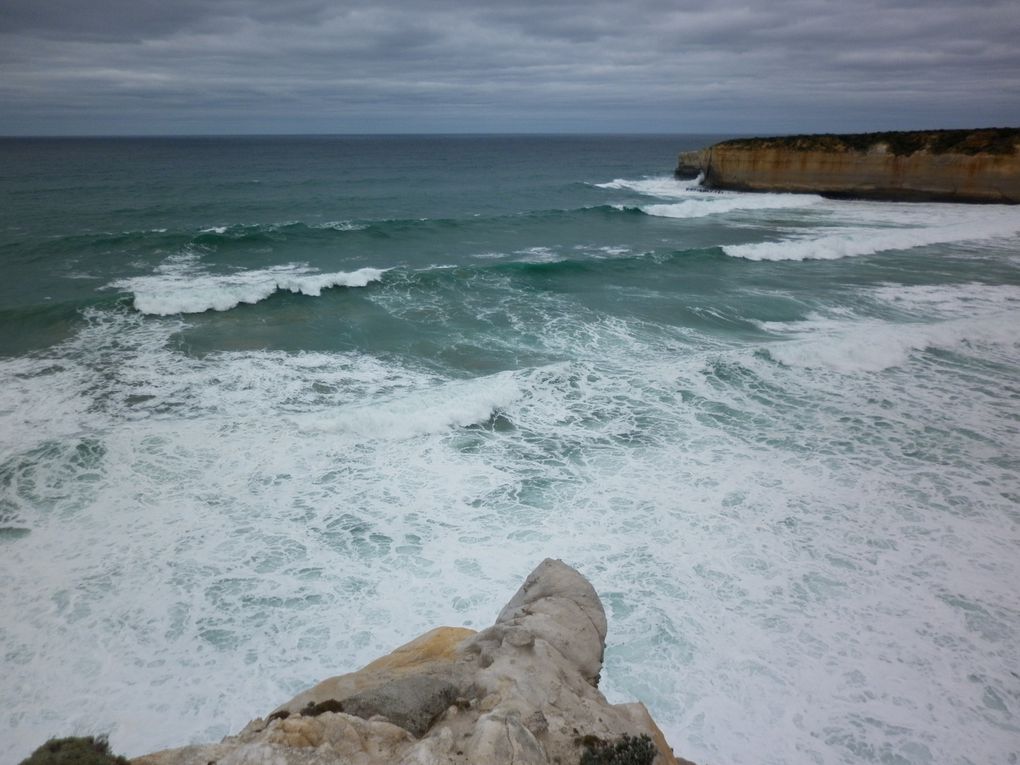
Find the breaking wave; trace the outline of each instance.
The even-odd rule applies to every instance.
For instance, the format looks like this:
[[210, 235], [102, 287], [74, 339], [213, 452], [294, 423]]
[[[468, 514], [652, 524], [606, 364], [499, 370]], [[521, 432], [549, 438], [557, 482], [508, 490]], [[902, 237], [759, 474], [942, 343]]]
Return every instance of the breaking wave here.
[[[1010, 236], [1020, 232], [1020, 218], [1012, 208], [998, 207], [966, 211], [960, 222], [922, 227], [878, 228], [846, 227], [822, 236], [813, 237], [800, 234], [796, 237], [779, 241], [722, 246], [724, 253], [732, 257], [758, 261], [806, 260], [810, 259], [831, 260], [945, 243], [992, 239]], [[948, 210], [936, 213], [944, 216]]]
[[363, 268], [348, 272], [321, 273], [307, 267], [293, 264], [226, 274], [211, 274], [194, 268], [192, 258], [162, 266], [155, 274], [116, 281], [109, 286], [134, 293], [133, 307], [141, 313], [160, 316], [230, 310], [241, 304], [255, 304], [281, 291], [317, 297], [326, 289], [338, 287], [363, 287], [380, 280], [387, 269]]
[[447, 382], [424, 390], [416, 390], [404, 395], [366, 405], [350, 406], [324, 417], [320, 414], [296, 418], [297, 427], [304, 432], [325, 432], [372, 438], [399, 439], [439, 433], [452, 429], [484, 423], [500, 410], [508, 406], [521, 395], [521, 388], [511, 372], [504, 372], [476, 380]]
[[810, 194], [754, 194], [713, 191], [700, 187], [697, 181], [681, 181], [665, 177], [656, 177], [635, 180], [617, 179], [610, 182], [594, 185], [598, 188], [627, 191], [671, 201], [667, 203], [641, 205], [637, 209], [646, 214], [658, 217], [686, 219], [737, 212], [779, 209], [798, 209], [811, 207], [824, 201], [822, 197]]

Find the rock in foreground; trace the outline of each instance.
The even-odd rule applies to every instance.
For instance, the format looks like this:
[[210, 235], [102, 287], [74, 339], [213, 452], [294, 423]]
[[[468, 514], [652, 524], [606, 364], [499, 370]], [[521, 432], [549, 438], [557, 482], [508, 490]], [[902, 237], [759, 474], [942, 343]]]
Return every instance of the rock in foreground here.
[[917, 131], [838, 135], [812, 135], [728, 140], [698, 151], [680, 153], [676, 174], [681, 178], [703, 177], [705, 187], [725, 190], [816, 193], [828, 196], [907, 201], [931, 201], [1020, 203], [1020, 128], [993, 128], [976, 130]]
[[482, 631], [444, 627], [433, 630], [358, 671], [325, 680], [221, 742], [162, 751], [135, 759], [135, 765], [239, 765], [269, 763], [276, 765], [324, 765], [328, 763], [424, 765], [483, 763], [494, 765], [575, 765], [580, 762], [664, 765], [686, 762], [674, 757], [661, 732], [641, 703], [609, 705], [597, 688], [607, 629], [605, 612], [595, 590], [583, 576], [560, 561], [547, 559], [538, 566], [500, 613], [494, 625]]

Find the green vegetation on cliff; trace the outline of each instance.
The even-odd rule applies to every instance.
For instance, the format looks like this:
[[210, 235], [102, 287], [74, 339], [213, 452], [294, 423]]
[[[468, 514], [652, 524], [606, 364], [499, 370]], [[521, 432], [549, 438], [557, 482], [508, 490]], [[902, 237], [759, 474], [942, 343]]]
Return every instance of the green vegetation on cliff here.
[[106, 737], [72, 737], [57, 739], [51, 739], [37, 749], [19, 765], [128, 765], [128, 760], [124, 757], [112, 754]]
[[643, 735], [635, 737], [625, 734], [615, 742], [608, 742], [593, 736], [586, 736], [580, 741], [586, 745], [580, 760], [580, 765], [651, 765], [658, 752], [650, 737]]
[[896, 131], [854, 134], [823, 134], [737, 139], [733, 139], [721, 142], [716, 146], [765, 149], [778, 148], [800, 151], [812, 151], [863, 152], [878, 144], [886, 144], [890, 152], [897, 156], [908, 156], [919, 151], [926, 151], [932, 154], [944, 154], [951, 153], [969, 155], [984, 154], [1007, 155], [1015, 153], [1020, 139], [1020, 128], [986, 128], [969, 130]]

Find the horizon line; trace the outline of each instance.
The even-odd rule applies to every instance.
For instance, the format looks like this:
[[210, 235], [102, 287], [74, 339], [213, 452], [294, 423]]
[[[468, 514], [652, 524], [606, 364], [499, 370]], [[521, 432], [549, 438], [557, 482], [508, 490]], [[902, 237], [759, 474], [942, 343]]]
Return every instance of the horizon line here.
[[238, 138], [402, 138], [415, 137], [428, 138], [459, 137], [463, 138], [480, 137], [673, 137], [696, 136], [745, 137], [770, 137], [810, 135], [842, 135], [878, 133], [892, 133], [995, 130], [1020, 130], [1020, 127], [1002, 126], [976, 126], [967, 128], [916, 128], [905, 130], [874, 129], [849, 133], [832, 131], [793, 132], [763, 131], [664, 131], [471, 131], [444, 132], [440, 131], [410, 132], [303, 132], [173, 133], [18, 133], [0, 134], [0, 140], [95, 139], [215, 139]]
[[[599, 131], [595, 132], [557, 131], [512, 131], [456, 132], [427, 131], [423, 132], [318, 132], [302, 133], [296, 132], [208, 133], [18, 133], [0, 134], [0, 140], [31, 138], [37, 139], [60, 138], [86, 139], [91, 138], [261, 138], [278, 137], [282, 138], [373, 137], [525, 137], [587, 136], [598, 137], [625, 136], [642, 136], [655, 137], [721, 135], [745, 135], [745, 132], [692, 131], [686, 132], [642, 131]], [[780, 135], [773, 131], [760, 135]]]

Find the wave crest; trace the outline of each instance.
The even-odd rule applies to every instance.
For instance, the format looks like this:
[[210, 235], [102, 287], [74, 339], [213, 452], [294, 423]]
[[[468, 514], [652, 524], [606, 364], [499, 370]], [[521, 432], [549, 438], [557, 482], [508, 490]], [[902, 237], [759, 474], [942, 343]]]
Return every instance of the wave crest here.
[[700, 180], [682, 181], [667, 177], [655, 177], [635, 180], [617, 179], [607, 183], [595, 184], [595, 187], [610, 190], [628, 191], [670, 201], [666, 203], [643, 205], [636, 208], [645, 214], [660, 217], [686, 219], [726, 213], [763, 210], [808, 208], [821, 203], [824, 198], [811, 194], [765, 194], [707, 190], [700, 186]]
[[798, 209], [806, 208], [823, 201], [821, 197], [812, 195], [792, 194], [706, 194], [699, 197], [669, 204], [646, 205], [641, 208], [646, 214], [659, 217], [680, 218], [695, 218], [735, 212], [751, 212], [759, 210]]
[[880, 252], [911, 249], [917, 247], [956, 242], [992, 239], [1010, 236], [1020, 232], [1020, 218], [1009, 208], [1001, 209], [985, 209], [974, 212], [968, 211], [963, 221], [942, 226], [869, 229], [848, 226], [826, 236], [785, 239], [781, 241], [722, 246], [723, 251], [728, 256], [758, 261], [813, 260], [830, 260], [875, 254]]
[[213, 274], [196, 272], [185, 263], [176, 265], [164, 266], [156, 274], [117, 281], [109, 286], [134, 292], [134, 308], [144, 314], [162, 316], [210, 311], [227, 311], [243, 303], [254, 304], [266, 299], [280, 290], [316, 297], [320, 296], [323, 290], [336, 287], [363, 287], [382, 278], [387, 269], [363, 268], [349, 272], [320, 273], [307, 267], [292, 264], [229, 274]]

